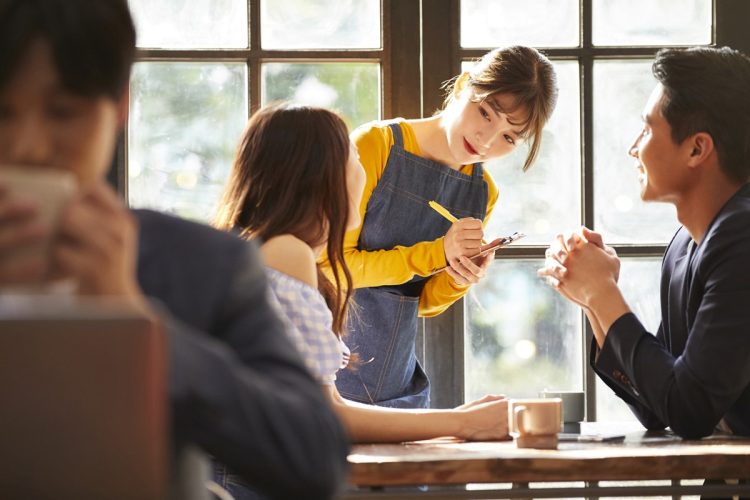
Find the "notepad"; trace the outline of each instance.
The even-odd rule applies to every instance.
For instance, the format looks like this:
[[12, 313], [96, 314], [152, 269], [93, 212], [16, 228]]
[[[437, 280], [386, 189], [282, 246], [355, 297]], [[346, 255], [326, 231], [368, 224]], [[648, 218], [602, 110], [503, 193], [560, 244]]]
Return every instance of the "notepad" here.
[[471, 257], [472, 259], [483, 256], [495, 251], [504, 246], [506, 246], [526, 236], [524, 233], [515, 232], [512, 234], [504, 237], [496, 238], [486, 245], [482, 247], [479, 253]]
[[[485, 256], [526, 236], [524, 233], [516, 232], [507, 236], [497, 238], [479, 248], [480, 252], [469, 258], [474, 259]], [[435, 274], [444, 270], [449, 266], [446, 266], [435, 270]]]

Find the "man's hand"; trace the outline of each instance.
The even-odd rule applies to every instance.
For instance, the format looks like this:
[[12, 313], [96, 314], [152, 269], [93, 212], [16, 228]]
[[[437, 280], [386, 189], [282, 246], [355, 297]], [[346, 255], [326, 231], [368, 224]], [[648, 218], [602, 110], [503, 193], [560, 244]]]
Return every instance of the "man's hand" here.
[[619, 279], [620, 263], [614, 250], [604, 244], [601, 235], [582, 227], [581, 232], [557, 235], [545, 253], [545, 266], [538, 271], [538, 275], [546, 280], [548, 284], [557, 290], [568, 299], [586, 308], [590, 307], [592, 299], [606, 293], [608, 288], [616, 287]]
[[[602, 234], [592, 231], [585, 227], [582, 227], [580, 234], [586, 241], [593, 244], [602, 249], [609, 255], [617, 259], [617, 254], [615, 250], [611, 247], [604, 244]], [[619, 282], [620, 262], [618, 258], [617, 263], [617, 268], [615, 276], [615, 282]]]
[[109, 186], [101, 182], [80, 193], [70, 202], [61, 216], [59, 233], [53, 246], [53, 267], [56, 277], [73, 279], [77, 282], [79, 293], [83, 295], [106, 296], [115, 296], [139, 307], [146, 307], [146, 301], [137, 282], [136, 272], [137, 252], [137, 221]]

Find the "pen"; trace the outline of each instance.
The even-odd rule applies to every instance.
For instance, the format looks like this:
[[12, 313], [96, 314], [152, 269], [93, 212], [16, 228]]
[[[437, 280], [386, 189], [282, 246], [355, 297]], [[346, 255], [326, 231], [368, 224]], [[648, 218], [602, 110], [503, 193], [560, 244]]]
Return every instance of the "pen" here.
[[[458, 219], [454, 216], [445, 208], [434, 200], [429, 200], [428, 204], [431, 208], [441, 215], [446, 219], [452, 223], [456, 223]], [[486, 244], [486, 242], [483, 238], [481, 241], [482, 244]]]
[[435, 201], [431, 199], [428, 203], [431, 208], [441, 215], [446, 219], [452, 223], [456, 223], [458, 219], [454, 216], [445, 208]]

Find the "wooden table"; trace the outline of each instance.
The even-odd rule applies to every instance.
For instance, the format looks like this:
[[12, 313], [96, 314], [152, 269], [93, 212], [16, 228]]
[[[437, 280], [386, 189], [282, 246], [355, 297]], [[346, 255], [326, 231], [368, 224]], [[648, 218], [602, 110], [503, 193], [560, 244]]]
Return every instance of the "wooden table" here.
[[[727, 496], [738, 493], [750, 498], [750, 483], [705, 485], [701, 481], [683, 485], [682, 480], [691, 479], [750, 480], [750, 439], [741, 439], [729, 436], [715, 436], [701, 440], [685, 441], [669, 433], [647, 433], [642, 430], [627, 433], [624, 441], [609, 443], [561, 442], [556, 450], [518, 449], [513, 441], [473, 443], [459, 442], [448, 439], [399, 444], [355, 445], [349, 457], [351, 489], [346, 493], [345, 498], [455, 498], [583, 497], [706, 494]], [[671, 480], [664, 485], [601, 485], [599, 481], [642, 481], [646, 480]], [[612, 425], [584, 424], [583, 432], [612, 432]], [[466, 484], [486, 483], [473, 489], [466, 489]]]

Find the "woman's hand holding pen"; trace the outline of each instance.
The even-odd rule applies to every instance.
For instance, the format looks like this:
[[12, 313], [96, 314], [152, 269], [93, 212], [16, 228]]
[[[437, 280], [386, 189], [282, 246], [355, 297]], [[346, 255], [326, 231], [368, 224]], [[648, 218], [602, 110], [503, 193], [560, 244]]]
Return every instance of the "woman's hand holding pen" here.
[[486, 275], [486, 271], [494, 257], [494, 252], [490, 253], [473, 261], [470, 257], [478, 255], [482, 244], [483, 232], [482, 221], [475, 218], [465, 218], [455, 221], [444, 237], [444, 250], [448, 266], [445, 271], [452, 277], [457, 284], [464, 285], [476, 283]]
[[478, 254], [482, 245], [483, 229], [481, 220], [473, 218], [465, 218], [455, 221], [445, 235], [444, 240], [444, 250], [447, 264], [451, 265], [458, 261], [461, 256], [474, 256]]

